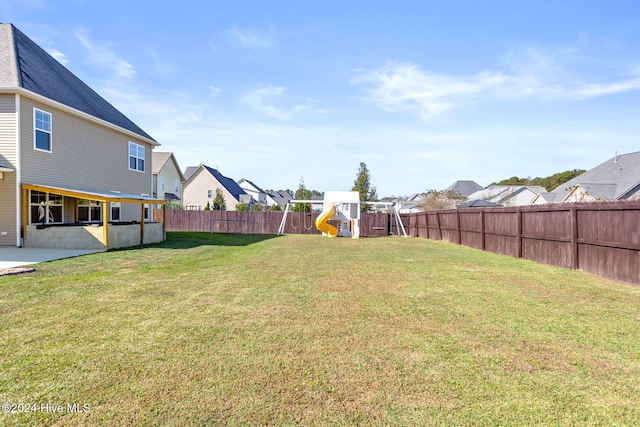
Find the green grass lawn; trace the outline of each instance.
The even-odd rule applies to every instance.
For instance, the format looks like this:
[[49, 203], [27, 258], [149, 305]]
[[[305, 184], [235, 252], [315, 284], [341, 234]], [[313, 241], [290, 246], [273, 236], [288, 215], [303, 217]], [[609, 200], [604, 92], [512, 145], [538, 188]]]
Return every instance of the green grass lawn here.
[[110, 252], [40, 264], [34, 273], [0, 277], [0, 403], [29, 404], [30, 413], [0, 413], [0, 425], [120, 426], [191, 425], [442, 425], [520, 425], [631, 426], [640, 424], [640, 288], [579, 272], [547, 266], [426, 239], [409, 238], [330, 239], [317, 236], [263, 236], [169, 233], [167, 243], [147, 247]]

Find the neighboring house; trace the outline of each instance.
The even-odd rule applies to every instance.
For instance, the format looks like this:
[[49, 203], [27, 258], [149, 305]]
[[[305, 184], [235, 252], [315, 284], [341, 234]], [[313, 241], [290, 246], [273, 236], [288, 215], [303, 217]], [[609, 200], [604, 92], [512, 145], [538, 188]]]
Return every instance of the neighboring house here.
[[614, 200], [640, 200], [640, 151], [621, 155], [617, 155], [603, 163], [552, 190], [548, 196], [539, 198], [536, 203], [570, 202], [584, 202]]
[[468, 201], [480, 200], [493, 203], [504, 206], [521, 206], [534, 204], [541, 194], [547, 194], [546, 189], [540, 186], [520, 186], [498, 185], [492, 185], [484, 189], [473, 193], [468, 196]]
[[285, 209], [288, 202], [294, 198], [292, 195], [285, 191], [275, 191], [267, 194], [267, 206], [273, 206], [277, 205], [281, 207], [279, 208]]
[[235, 211], [237, 203], [251, 203], [251, 196], [244, 191], [234, 180], [223, 175], [217, 170], [202, 164], [196, 167], [191, 166], [186, 169], [184, 173], [185, 180], [183, 192], [184, 209], [203, 210], [208, 203], [212, 207], [216, 194], [216, 190], [220, 190], [223, 195], [227, 211]]
[[[151, 197], [151, 151], [158, 143], [150, 136], [11, 24], [0, 24], [0, 201], [0, 246], [28, 246], [78, 248], [107, 248], [159, 241], [164, 238], [163, 226], [157, 227], [140, 223], [150, 214], [145, 204], [158, 202]], [[131, 222], [133, 227], [109, 227], [110, 222]]]
[[172, 208], [179, 208], [182, 206], [184, 177], [177, 162], [172, 152], [153, 152], [152, 158], [153, 162], [153, 197], [166, 200], [167, 207]]
[[482, 186], [471, 180], [458, 180], [453, 184], [445, 190], [445, 192], [450, 191], [455, 192], [467, 197], [475, 192], [483, 190]]
[[267, 193], [259, 187], [253, 183], [253, 182], [243, 178], [237, 182], [240, 187], [248, 194], [253, 198], [252, 202], [259, 203], [260, 205], [267, 206]]
[[423, 194], [415, 193], [409, 197], [403, 198], [399, 198], [394, 201], [397, 207], [399, 213], [410, 213], [421, 212], [420, 206], [425, 200]]

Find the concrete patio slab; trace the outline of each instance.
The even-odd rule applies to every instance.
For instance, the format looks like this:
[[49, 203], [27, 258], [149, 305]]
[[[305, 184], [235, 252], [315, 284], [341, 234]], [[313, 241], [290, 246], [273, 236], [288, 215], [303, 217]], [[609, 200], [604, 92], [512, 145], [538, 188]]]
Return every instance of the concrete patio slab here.
[[58, 249], [34, 248], [0, 247], [0, 269], [4, 269], [20, 267], [55, 260], [85, 255], [95, 253], [102, 252], [105, 250]]

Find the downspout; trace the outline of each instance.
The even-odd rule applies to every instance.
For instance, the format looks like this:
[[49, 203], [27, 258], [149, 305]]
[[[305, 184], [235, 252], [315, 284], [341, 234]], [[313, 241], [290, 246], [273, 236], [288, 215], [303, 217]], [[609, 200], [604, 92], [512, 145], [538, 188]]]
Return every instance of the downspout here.
[[[16, 115], [15, 113], [16, 133], [16, 165], [15, 169], [16, 189], [16, 247], [23, 247], [22, 235], [26, 240], [26, 232], [28, 220], [28, 208], [22, 209], [23, 204], [27, 205], [26, 195], [28, 191], [22, 192], [21, 189], [21, 146], [20, 141], [21, 139], [20, 116], [21, 99], [19, 94], [15, 94], [15, 99]], [[25, 216], [21, 222], [21, 220], [23, 213]]]

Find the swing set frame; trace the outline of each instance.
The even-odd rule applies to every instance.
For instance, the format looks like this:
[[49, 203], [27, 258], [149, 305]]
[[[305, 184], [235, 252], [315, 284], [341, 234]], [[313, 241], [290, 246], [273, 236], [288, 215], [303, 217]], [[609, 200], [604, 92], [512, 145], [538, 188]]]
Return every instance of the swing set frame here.
[[[396, 221], [396, 228], [398, 231], [398, 236], [400, 236], [400, 231], [402, 231], [402, 237], [408, 237], [405, 229], [400, 217], [396, 204], [392, 202], [360, 202], [361, 205], [385, 206], [391, 208], [393, 212], [393, 217]], [[284, 214], [277, 234], [279, 236], [283, 234], [288, 214], [292, 205], [292, 204], [313, 203], [319, 203], [319, 200], [289, 200], [285, 208]], [[291, 226], [296, 230], [300, 227], [300, 223], [296, 226]], [[308, 229], [304, 223], [305, 229], [309, 230], [313, 225]]]

